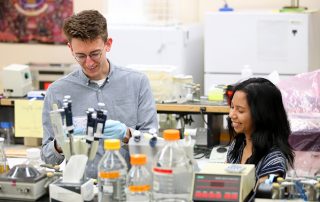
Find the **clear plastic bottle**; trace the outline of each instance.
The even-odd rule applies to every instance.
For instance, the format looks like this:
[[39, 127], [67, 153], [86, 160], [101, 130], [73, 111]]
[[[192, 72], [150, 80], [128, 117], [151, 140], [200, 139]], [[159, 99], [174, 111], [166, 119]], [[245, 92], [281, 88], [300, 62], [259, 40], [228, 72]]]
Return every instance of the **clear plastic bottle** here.
[[5, 173], [9, 171], [9, 167], [5, 153], [4, 148], [4, 138], [0, 137], [0, 174]]
[[105, 155], [101, 159], [98, 166], [98, 202], [122, 202], [126, 201], [126, 195], [125, 191], [127, 174], [127, 165], [124, 159], [121, 155], [119, 151], [120, 147], [120, 139], [105, 139], [104, 142]]
[[135, 155], [131, 155], [130, 161], [132, 166], [128, 174], [127, 183], [128, 190], [127, 197], [127, 202], [150, 202], [151, 198], [150, 190], [151, 184], [151, 176], [149, 172], [145, 166], [146, 164], [146, 155], [142, 154], [133, 154]]
[[184, 142], [185, 146], [190, 146], [192, 143], [192, 139], [188, 131], [187, 133], [185, 130], [184, 135]]
[[153, 197], [154, 201], [169, 202], [184, 202], [191, 201], [191, 194], [193, 175], [193, 166], [191, 160], [187, 156], [184, 150], [178, 145], [178, 141], [180, 137], [178, 130], [171, 129], [163, 131], [163, 136], [166, 142], [165, 146], [158, 153], [155, 157], [153, 171]]
[[85, 174], [85, 178], [88, 178], [97, 179], [97, 167], [98, 163], [95, 162], [97, 162], [96, 159], [92, 159], [92, 160], [89, 159], [86, 165]]
[[25, 164], [30, 165], [37, 169], [38, 171], [43, 172], [45, 171], [44, 167], [41, 167], [41, 164], [43, 164], [42, 159], [41, 161], [40, 150], [39, 148], [30, 148], [26, 150], [26, 153], [27, 159], [25, 163]]

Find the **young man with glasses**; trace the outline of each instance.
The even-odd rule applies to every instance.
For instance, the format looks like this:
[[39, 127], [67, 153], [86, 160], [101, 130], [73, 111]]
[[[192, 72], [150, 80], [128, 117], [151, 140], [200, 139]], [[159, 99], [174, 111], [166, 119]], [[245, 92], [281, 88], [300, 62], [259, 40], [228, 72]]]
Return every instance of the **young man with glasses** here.
[[[66, 19], [63, 28], [68, 41], [68, 45], [74, 58], [78, 62], [81, 67], [68, 75], [52, 83], [47, 90], [44, 102], [43, 115], [43, 132], [42, 159], [47, 163], [56, 164], [60, 164], [64, 159], [61, 148], [55, 140], [50, 120], [49, 114], [52, 109], [53, 104], [57, 104], [61, 109], [64, 97], [70, 94], [72, 102], [72, 114], [75, 121], [86, 116], [86, 110], [91, 107], [98, 108], [98, 103], [105, 103], [105, 108], [108, 112], [108, 117], [103, 134], [104, 138], [117, 138], [123, 140], [126, 144], [133, 130], [147, 131], [152, 128], [158, 129], [157, 113], [149, 82], [145, 75], [136, 71], [114, 65], [106, 57], [106, 53], [110, 51], [112, 43], [112, 39], [108, 37], [106, 18], [97, 11], [93, 10], [85, 10]], [[97, 165], [104, 152], [103, 147], [103, 141], [100, 139], [100, 145], [95, 159], [93, 164]], [[128, 152], [122, 149], [122, 153], [128, 162]], [[95, 177], [97, 173], [87, 173], [88, 176]]]

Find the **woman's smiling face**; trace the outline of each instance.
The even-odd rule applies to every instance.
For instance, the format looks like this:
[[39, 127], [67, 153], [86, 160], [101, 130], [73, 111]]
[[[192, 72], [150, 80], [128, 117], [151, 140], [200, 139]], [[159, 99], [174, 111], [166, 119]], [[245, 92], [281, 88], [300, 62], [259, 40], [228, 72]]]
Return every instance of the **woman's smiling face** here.
[[241, 91], [236, 91], [233, 97], [231, 102], [231, 106], [229, 114], [229, 118], [230, 117], [232, 122], [232, 126], [234, 129], [236, 133], [243, 133], [247, 135], [245, 136], [251, 136], [253, 129], [251, 111], [247, 101], [247, 96], [245, 92]]

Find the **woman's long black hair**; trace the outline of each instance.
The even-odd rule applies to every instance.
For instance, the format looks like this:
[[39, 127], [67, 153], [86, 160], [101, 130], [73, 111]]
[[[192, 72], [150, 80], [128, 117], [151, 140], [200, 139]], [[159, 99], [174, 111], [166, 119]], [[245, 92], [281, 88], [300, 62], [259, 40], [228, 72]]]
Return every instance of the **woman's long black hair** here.
[[[248, 159], [246, 163], [255, 164], [255, 165], [269, 152], [271, 148], [277, 148], [281, 150], [287, 159], [291, 167], [293, 167], [294, 161], [294, 153], [288, 141], [289, 136], [291, 133], [290, 125], [287, 116], [282, 99], [281, 92], [273, 83], [266, 79], [262, 78], [251, 78], [240, 83], [234, 87], [233, 92], [240, 91], [246, 93], [247, 101], [250, 108], [253, 126], [253, 132], [251, 138], [252, 138], [253, 150], [252, 156]], [[236, 141], [234, 149], [230, 153], [232, 158], [236, 158], [241, 145], [245, 139], [245, 134], [236, 134], [236, 133], [231, 124], [231, 119], [228, 117], [228, 123], [229, 133]], [[233, 98], [233, 94], [231, 98]]]

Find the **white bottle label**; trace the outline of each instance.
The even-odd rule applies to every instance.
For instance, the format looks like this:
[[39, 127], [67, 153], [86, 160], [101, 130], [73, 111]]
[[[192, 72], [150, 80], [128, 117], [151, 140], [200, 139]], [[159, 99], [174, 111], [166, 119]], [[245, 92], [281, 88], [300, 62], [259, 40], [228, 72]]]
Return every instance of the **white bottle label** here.
[[106, 193], [113, 193], [113, 186], [111, 185], [103, 185], [103, 192]]

